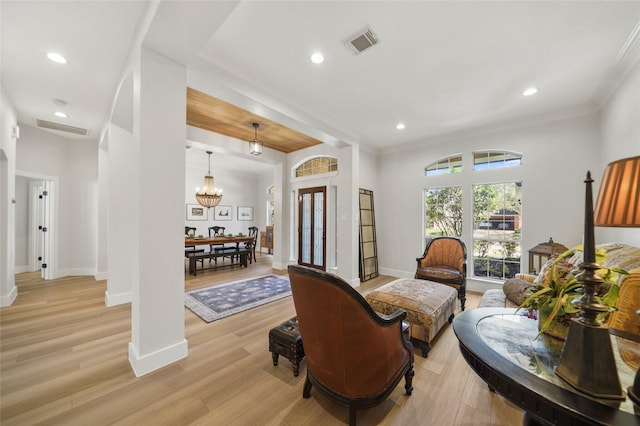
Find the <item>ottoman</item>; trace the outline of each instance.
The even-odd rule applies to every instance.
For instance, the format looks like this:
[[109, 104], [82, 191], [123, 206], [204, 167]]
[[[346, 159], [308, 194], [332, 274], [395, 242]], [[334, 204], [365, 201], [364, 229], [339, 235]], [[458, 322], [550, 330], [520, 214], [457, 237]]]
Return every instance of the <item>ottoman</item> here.
[[298, 376], [299, 372], [299, 363], [304, 357], [304, 351], [298, 325], [297, 317], [294, 317], [273, 328], [269, 332], [269, 351], [272, 352], [273, 365], [277, 367], [279, 355], [282, 355], [292, 362], [294, 376]]
[[367, 294], [365, 298], [375, 311], [388, 315], [400, 309], [407, 310], [407, 318], [404, 320], [410, 324], [410, 334], [413, 341], [422, 348], [422, 356], [427, 357], [432, 341], [440, 330], [447, 322], [452, 323], [456, 307], [457, 291], [453, 288], [443, 284], [420, 279], [406, 279], [402, 278], [386, 284]]

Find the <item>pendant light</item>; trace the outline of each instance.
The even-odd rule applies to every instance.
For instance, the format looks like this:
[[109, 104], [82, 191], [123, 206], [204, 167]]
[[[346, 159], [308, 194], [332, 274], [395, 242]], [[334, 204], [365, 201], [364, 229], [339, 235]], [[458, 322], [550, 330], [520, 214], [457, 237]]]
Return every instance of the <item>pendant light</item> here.
[[214, 179], [211, 173], [211, 157], [212, 151], [206, 151], [209, 157], [209, 168], [208, 173], [205, 177], [204, 181], [204, 185], [201, 193], [199, 188], [196, 188], [196, 199], [199, 204], [205, 207], [212, 207], [217, 206], [220, 202], [222, 198], [222, 190], [215, 187], [214, 183]]
[[260, 124], [256, 123], [251, 124], [253, 125], [255, 131], [255, 135], [254, 139], [249, 142], [250, 146], [250, 153], [253, 155], [261, 155], [263, 150], [263, 144], [262, 142], [258, 140], [257, 134], [257, 130]]

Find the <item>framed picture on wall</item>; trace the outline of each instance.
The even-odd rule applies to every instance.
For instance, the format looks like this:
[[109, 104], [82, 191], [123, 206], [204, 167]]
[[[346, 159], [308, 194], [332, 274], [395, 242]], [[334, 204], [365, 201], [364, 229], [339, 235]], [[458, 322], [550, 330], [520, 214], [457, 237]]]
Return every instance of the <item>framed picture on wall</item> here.
[[208, 219], [208, 208], [202, 206], [198, 204], [186, 204], [186, 220], [201, 220], [203, 221]]
[[214, 208], [214, 220], [224, 221], [228, 221], [232, 220], [232, 206], [219, 205]]
[[242, 221], [249, 221], [253, 220], [253, 207], [238, 206], [237, 219], [237, 220]]

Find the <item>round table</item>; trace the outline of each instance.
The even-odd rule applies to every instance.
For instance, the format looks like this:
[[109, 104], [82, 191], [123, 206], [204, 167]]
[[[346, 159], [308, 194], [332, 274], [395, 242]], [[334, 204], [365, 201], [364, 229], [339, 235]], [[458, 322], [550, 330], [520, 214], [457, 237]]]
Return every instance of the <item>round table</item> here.
[[[525, 316], [525, 312], [507, 308], [478, 308], [463, 312], [454, 319], [453, 328], [458, 339], [461, 353], [473, 370], [495, 391], [525, 411], [525, 420], [534, 423], [568, 425], [591, 424], [622, 425], [640, 425], [640, 407], [634, 404], [628, 397], [623, 401], [608, 400], [592, 398], [576, 390], [554, 373], [554, 368], [558, 365], [564, 341], [543, 335], [535, 339], [538, 333], [537, 320]], [[623, 390], [632, 385], [640, 358], [640, 344], [634, 336], [622, 336], [612, 334], [612, 344], [618, 372]]]

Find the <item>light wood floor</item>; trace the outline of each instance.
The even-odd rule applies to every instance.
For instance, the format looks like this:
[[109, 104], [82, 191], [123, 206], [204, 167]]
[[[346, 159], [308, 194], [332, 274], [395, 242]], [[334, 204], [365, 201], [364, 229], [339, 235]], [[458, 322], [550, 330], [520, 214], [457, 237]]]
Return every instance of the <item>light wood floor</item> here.
[[[18, 297], [12, 306], [0, 309], [1, 353], [0, 423], [4, 426], [45, 424], [52, 425], [338, 425], [348, 423], [348, 410], [331, 402], [313, 390], [310, 400], [301, 398], [307, 362], [302, 361], [300, 376], [294, 377], [288, 360], [281, 358], [278, 366], [273, 366], [268, 346], [268, 330], [295, 314], [291, 297], [208, 324], [186, 310], [186, 336], [189, 346], [189, 357], [140, 378], [135, 377], [127, 359], [130, 336], [130, 305], [107, 308], [104, 303], [105, 281], [96, 282], [90, 277], [71, 277], [50, 281], [41, 280], [38, 273], [17, 274]], [[427, 359], [422, 358], [416, 349], [413, 395], [407, 398], [401, 383], [382, 406], [358, 411], [358, 424], [363, 425], [521, 425], [522, 411], [488, 390], [486, 384], [473, 373], [461, 356], [452, 327], [448, 324], [439, 335]], [[185, 287], [189, 289], [265, 274], [271, 271], [270, 255], [259, 255], [257, 263], [243, 269], [209, 272], [186, 278]], [[366, 292], [394, 278], [381, 276], [359, 287]], [[481, 296], [469, 294], [468, 309], [476, 306]]]

